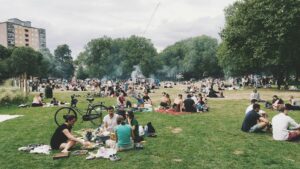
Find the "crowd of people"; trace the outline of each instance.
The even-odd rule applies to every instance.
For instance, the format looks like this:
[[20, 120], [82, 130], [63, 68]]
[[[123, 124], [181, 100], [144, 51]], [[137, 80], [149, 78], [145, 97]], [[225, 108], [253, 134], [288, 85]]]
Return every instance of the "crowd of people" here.
[[[273, 138], [275, 140], [284, 141], [282, 140], [288, 141], [292, 141], [299, 140], [300, 136], [300, 124], [296, 123], [296, 121], [288, 115], [290, 111], [295, 110], [300, 110], [300, 107], [292, 95], [290, 98], [289, 103], [284, 103], [283, 99], [279, 98], [277, 95], [273, 95], [272, 102], [268, 102], [261, 99], [259, 94], [256, 88], [250, 95], [251, 103], [246, 109], [245, 113], [245, 117], [242, 124], [241, 130], [245, 132], [255, 133], [256, 132], [272, 132]], [[267, 113], [261, 109], [259, 102], [265, 102], [265, 108], [273, 110], [278, 112], [270, 121]]]
[[[113, 134], [117, 137], [113, 138], [111, 137], [109, 141], [114, 141], [114, 145], [109, 145], [114, 148], [115, 148], [119, 151], [129, 150], [134, 148], [137, 149], [142, 149], [143, 147], [142, 142], [144, 137], [140, 136], [139, 126], [139, 122], [135, 117], [133, 111], [126, 111], [126, 114], [124, 116], [116, 114], [114, 107], [108, 107], [108, 113], [103, 119], [103, 125], [101, 126], [103, 130]], [[84, 145], [82, 146], [87, 146], [91, 144], [91, 142], [80, 138], [75, 137], [72, 133], [72, 129], [77, 120], [74, 115], [69, 115], [65, 117], [65, 123], [57, 127], [51, 139], [50, 144], [52, 149], [57, 150], [61, 150], [61, 152], [67, 152], [78, 143]]]
[[[102, 127], [104, 130], [115, 134], [115, 146], [118, 151], [122, 151], [137, 148], [143, 148], [142, 142], [143, 138], [140, 134], [140, 129], [138, 120], [134, 117], [134, 108], [153, 107], [153, 100], [150, 98], [149, 93], [152, 89], [146, 83], [142, 87], [128, 84], [126, 83], [116, 83], [112, 86], [106, 85], [108, 93], [107, 97], [116, 97], [116, 108], [112, 107], [108, 107], [108, 113], [103, 119], [103, 123]], [[288, 103], [286, 103], [276, 95], [273, 96], [271, 103], [262, 99], [260, 94], [255, 88], [250, 95], [250, 104], [245, 111], [245, 117], [242, 124], [241, 131], [252, 133], [259, 132], [272, 132], [274, 140], [286, 140], [291, 141], [300, 138], [300, 125], [292, 118], [287, 114], [292, 110], [300, 110], [300, 102], [291, 96]], [[207, 98], [211, 96], [211, 90], [217, 87], [220, 92], [226, 87], [222, 81], [207, 81], [198, 86], [191, 84], [187, 84], [187, 90], [185, 90], [185, 98], [182, 94], [178, 94], [174, 101], [167, 92], [163, 92], [159, 105], [159, 109], [166, 110], [172, 109], [173, 111], [180, 112], [204, 112], [209, 110]], [[75, 137], [72, 133], [71, 130], [77, 119], [73, 116], [66, 117], [66, 122], [57, 128], [51, 139], [51, 147], [54, 149], [59, 149], [63, 152], [67, 152], [77, 143], [84, 145], [88, 145], [92, 143]], [[267, 109], [271, 109], [279, 112], [271, 120], [267, 112], [263, 110], [259, 103], [263, 103]], [[42, 94], [34, 96], [33, 106], [40, 106], [42, 103]], [[128, 97], [134, 98], [137, 102], [133, 103]]]

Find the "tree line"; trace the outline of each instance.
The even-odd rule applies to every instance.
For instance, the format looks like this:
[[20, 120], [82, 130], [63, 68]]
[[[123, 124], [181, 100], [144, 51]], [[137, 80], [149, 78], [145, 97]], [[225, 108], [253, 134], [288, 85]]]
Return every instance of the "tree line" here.
[[75, 60], [72, 59], [70, 47], [66, 44], [58, 46], [52, 55], [49, 50], [38, 51], [25, 47], [7, 49], [0, 45], [0, 78], [3, 79], [10, 77], [23, 76], [53, 77], [70, 79], [76, 70], [76, 76], [81, 79], [90, 78], [94, 78], [125, 79], [129, 78], [135, 66], [139, 66], [143, 74], [147, 77], [157, 77], [163, 79], [173, 79], [179, 74], [183, 75], [184, 79], [188, 80], [192, 78], [199, 79], [206, 77], [241, 76], [250, 74], [269, 75], [273, 75], [277, 80], [279, 86], [292, 76], [297, 80], [300, 75], [300, 59], [299, 55], [300, 49], [300, 1], [290, 0], [279, 0], [275, 1], [269, 0], [242, 0], [234, 3], [225, 9], [225, 27], [220, 31], [221, 43], [218, 43], [217, 39], [204, 35], [185, 39], [167, 47], [162, 52], [157, 52], [151, 40], [146, 38], [133, 35], [127, 38], [118, 38], [114, 39], [106, 36], [94, 39], [87, 43], [84, 49]]

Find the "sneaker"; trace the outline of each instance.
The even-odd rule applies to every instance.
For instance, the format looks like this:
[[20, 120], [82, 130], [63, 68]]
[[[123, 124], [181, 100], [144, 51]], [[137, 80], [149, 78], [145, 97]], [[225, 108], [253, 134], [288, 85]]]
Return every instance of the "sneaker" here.
[[117, 156], [115, 155], [117, 154], [112, 154], [114, 155], [110, 155], [109, 159], [111, 160], [109, 161], [118, 161], [122, 159]]

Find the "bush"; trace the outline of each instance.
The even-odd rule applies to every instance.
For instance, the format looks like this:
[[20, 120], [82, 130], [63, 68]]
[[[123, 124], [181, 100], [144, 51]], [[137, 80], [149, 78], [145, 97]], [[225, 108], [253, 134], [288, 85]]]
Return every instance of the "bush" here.
[[5, 84], [4, 86], [0, 86], [0, 103], [1, 105], [8, 104], [20, 104], [28, 101], [28, 97], [24, 96], [22, 93], [19, 88], [15, 88], [11, 86], [10, 87], [11, 82], [9, 79], [8, 81], [3, 84]]

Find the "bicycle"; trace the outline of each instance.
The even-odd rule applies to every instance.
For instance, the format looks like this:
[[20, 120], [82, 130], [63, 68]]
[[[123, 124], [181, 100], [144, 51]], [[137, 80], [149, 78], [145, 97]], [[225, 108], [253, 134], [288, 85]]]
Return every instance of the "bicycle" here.
[[103, 105], [103, 102], [97, 103], [98, 104], [93, 104], [94, 98], [88, 98], [86, 99], [89, 103], [87, 108], [85, 114], [76, 106], [78, 101], [75, 97], [77, 96], [73, 95], [71, 97], [71, 106], [69, 107], [63, 107], [57, 110], [54, 117], [55, 121], [55, 123], [59, 126], [65, 122], [65, 117], [68, 115], [74, 115], [78, 120], [77, 115], [78, 114], [80, 114], [82, 117], [82, 121], [89, 121], [95, 125], [96, 125], [100, 126], [102, 123], [102, 117], [103, 113], [106, 113], [107, 109], [107, 107]]

